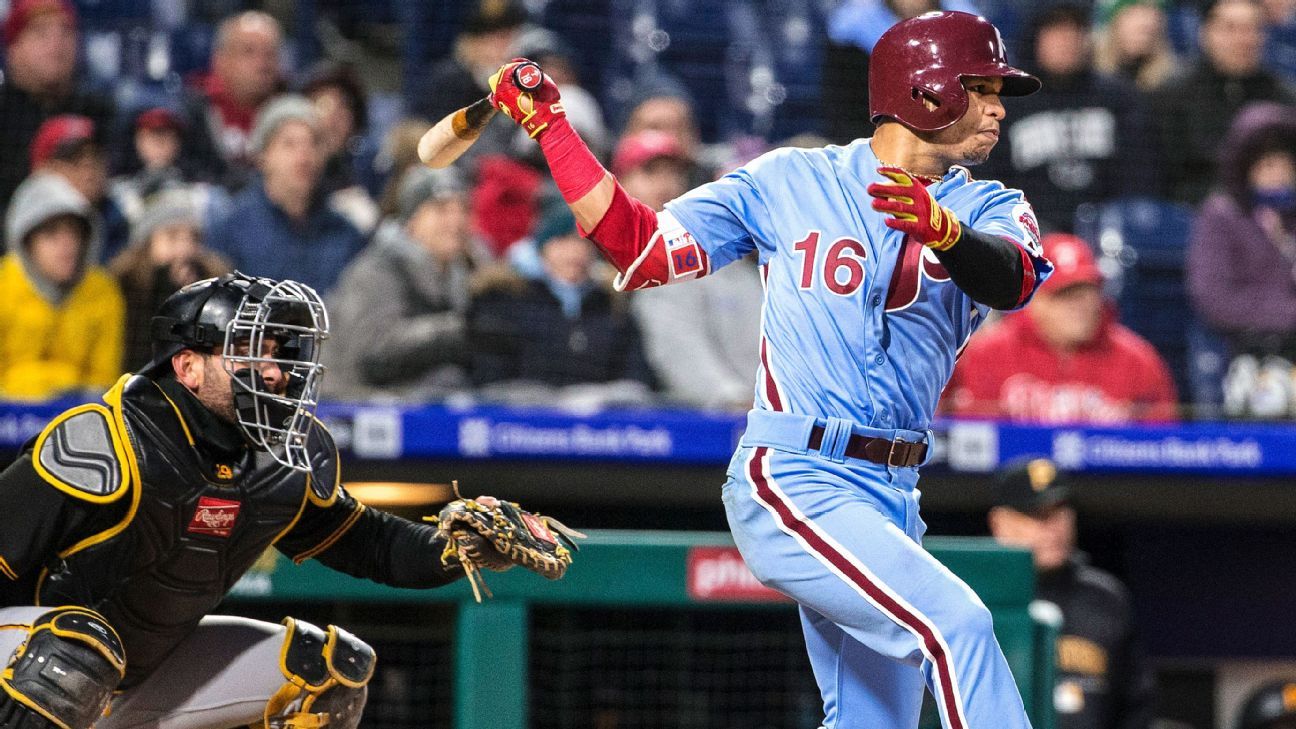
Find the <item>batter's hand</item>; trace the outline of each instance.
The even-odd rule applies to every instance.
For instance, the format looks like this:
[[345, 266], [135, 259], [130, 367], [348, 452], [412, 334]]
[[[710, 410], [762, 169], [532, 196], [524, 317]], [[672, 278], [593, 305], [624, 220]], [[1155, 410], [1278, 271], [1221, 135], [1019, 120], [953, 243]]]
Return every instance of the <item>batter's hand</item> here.
[[885, 222], [888, 227], [905, 232], [924, 245], [938, 251], [947, 250], [955, 244], [961, 235], [961, 226], [953, 212], [937, 203], [922, 183], [898, 167], [883, 166], [877, 169], [879, 173], [892, 180], [895, 184], [871, 183], [866, 190], [874, 199], [872, 205], [873, 209], [889, 215]]
[[[557, 85], [532, 62], [524, 58], [516, 58], [502, 66], [488, 81], [491, 91], [489, 98], [492, 105], [497, 108], [525, 130], [533, 138], [538, 138], [557, 118], [566, 117]], [[532, 87], [529, 91], [525, 87]]]

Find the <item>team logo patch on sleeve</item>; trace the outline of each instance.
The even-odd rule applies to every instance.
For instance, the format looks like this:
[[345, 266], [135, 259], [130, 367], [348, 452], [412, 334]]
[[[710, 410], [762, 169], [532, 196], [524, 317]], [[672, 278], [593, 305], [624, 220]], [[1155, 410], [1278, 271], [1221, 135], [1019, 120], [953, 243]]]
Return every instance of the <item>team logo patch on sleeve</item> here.
[[1026, 201], [1022, 200], [1015, 205], [1012, 212], [1015, 224], [1023, 234], [1023, 240], [1029, 251], [1036, 255], [1042, 255], [1042, 248], [1040, 243], [1041, 235], [1039, 226], [1032, 209]]
[[696, 241], [689, 232], [683, 231], [680, 235], [667, 240], [667, 249], [670, 262], [672, 276], [676, 278], [700, 272], [702, 268], [700, 249]]

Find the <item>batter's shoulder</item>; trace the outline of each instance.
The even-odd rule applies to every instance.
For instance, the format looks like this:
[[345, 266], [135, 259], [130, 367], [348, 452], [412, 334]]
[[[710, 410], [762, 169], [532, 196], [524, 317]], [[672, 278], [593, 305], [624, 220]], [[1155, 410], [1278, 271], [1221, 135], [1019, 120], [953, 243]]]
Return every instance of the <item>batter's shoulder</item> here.
[[32, 447], [32, 465], [43, 480], [55, 488], [79, 500], [101, 504], [115, 502], [128, 492], [133, 480], [133, 454], [117, 399], [128, 378], [124, 376], [105, 398], [105, 403], [88, 403], [68, 409], [53, 419], [38, 435]]

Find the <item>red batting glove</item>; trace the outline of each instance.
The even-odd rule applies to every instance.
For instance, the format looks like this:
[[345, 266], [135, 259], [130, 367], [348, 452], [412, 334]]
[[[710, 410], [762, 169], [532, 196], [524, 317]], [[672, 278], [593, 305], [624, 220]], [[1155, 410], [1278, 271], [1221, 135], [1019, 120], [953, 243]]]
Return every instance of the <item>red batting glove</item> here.
[[[489, 98], [492, 104], [525, 130], [531, 138], [535, 138], [551, 126], [554, 121], [565, 116], [558, 87], [546, 74], [540, 73], [540, 86], [530, 92], [518, 87], [516, 70], [523, 64], [531, 64], [521, 70], [521, 74], [536, 74], [538, 66], [524, 58], [516, 58], [501, 67], [488, 81], [491, 91]], [[524, 84], [529, 79], [523, 78]]]
[[957, 242], [961, 234], [961, 226], [953, 212], [937, 203], [922, 183], [900, 168], [886, 166], [878, 168], [878, 172], [897, 184], [871, 183], [866, 190], [874, 198], [872, 205], [873, 209], [891, 216], [883, 222], [889, 227], [904, 232], [924, 245], [938, 251], [947, 250]]

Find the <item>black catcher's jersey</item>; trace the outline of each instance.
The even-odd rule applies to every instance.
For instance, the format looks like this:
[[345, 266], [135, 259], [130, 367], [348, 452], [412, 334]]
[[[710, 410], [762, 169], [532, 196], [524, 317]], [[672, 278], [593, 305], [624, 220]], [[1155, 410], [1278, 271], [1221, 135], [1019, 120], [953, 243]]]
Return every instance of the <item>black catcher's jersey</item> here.
[[99, 611], [121, 634], [127, 655], [126, 687], [150, 673], [217, 603], [271, 544], [297, 562], [314, 557], [343, 572], [401, 586], [428, 587], [443, 584], [461, 575], [440, 565], [441, 548], [433, 528], [367, 509], [340, 486], [338, 454], [330, 434], [321, 424], [311, 430], [310, 473], [282, 466], [265, 453], [250, 451], [176, 382], [125, 376], [99, 402], [74, 407], [54, 419], [14, 463], [0, 475], [0, 604], [79, 605]]

